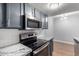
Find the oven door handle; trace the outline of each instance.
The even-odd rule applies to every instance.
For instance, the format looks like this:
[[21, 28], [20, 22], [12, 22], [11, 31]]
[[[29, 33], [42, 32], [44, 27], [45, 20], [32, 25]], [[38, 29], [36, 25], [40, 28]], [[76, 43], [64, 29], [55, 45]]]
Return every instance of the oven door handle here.
[[35, 54], [39, 53], [40, 51], [47, 47], [49, 43], [48, 42], [42, 46], [34, 51], [32, 52]]

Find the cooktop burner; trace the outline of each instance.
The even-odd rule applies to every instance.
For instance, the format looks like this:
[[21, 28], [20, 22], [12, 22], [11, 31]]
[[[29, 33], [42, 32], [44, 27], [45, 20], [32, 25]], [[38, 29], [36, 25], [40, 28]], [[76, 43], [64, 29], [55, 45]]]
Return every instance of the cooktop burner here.
[[40, 47], [47, 42], [46, 40], [38, 39], [37, 40], [37, 41], [28, 45], [25, 46], [27, 46], [33, 50], [33, 51]]

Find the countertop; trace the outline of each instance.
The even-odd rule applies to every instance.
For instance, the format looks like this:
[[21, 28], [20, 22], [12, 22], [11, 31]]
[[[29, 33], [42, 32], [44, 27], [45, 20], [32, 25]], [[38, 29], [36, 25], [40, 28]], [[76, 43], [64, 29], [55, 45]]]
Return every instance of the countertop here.
[[74, 41], [75, 43], [79, 43], [79, 37], [74, 37]]
[[44, 36], [46, 35], [42, 36], [44, 35], [38, 37], [37, 35], [38, 40], [39, 39], [43, 39], [48, 41], [54, 38], [53, 36]]
[[29, 47], [22, 45], [24, 44], [19, 43], [17, 44], [3, 48], [0, 49], [0, 56], [20, 56], [24, 55], [22, 56], [29, 54], [31, 51], [32, 53], [32, 49], [29, 48]]

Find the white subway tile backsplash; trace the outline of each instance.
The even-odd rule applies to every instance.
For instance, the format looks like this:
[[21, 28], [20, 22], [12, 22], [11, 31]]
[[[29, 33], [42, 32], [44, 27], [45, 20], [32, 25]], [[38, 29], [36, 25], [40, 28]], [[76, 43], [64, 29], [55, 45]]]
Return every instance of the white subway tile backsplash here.
[[0, 49], [2, 47], [6, 47], [6, 46], [14, 44], [19, 42], [19, 30], [17, 29], [0, 29]]

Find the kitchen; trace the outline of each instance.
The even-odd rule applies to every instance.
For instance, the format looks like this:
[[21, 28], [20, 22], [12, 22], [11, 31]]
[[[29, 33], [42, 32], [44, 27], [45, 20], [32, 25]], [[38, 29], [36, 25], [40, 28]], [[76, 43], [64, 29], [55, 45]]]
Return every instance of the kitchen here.
[[0, 51], [0, 55], [3, 56], [20, 56], [18, 55], [23, 56], [36, 56], [45, 55], [49, 56], [47, 55], [52, 55], [52, 48], [49, 47], [52, 47], [52, 42], [51, 42], [53, 39], [53, 37], [48, 37], [44, 39], [46, 40], [39, 38], [40, 36], [38, 31], [42, 31], [44, 28], [45, 30], [48, 29], [47, 15], [39, 11], [38, 9], [31, 7], [31, 5], [27, 3], [2, 3], [0, 4], [0, 8], [1, 22], [0, 20], [1, 24], [0, 26], [1, 34], [0, 39], [1, 37], [0, 44], [1, 46], [0, 47], [1, 48]]
[[[0, 56], [57, 56], [57, 55], [61, 56], [65, 55], [70, 56], [78, 56], [79, 54], [78, 50], [79, 48], [78, 49], [79, 39], [78, 41], [79, 37], [79, 33], [77, 32], [79, 32], [78, 28], [79, 24], [79, 3], [0, 3]], [[66, 51], [65, 50], [65, 49], [69, 49]], [[68, 51], [70, 52], [67, 53], [67, 51]], [[63, 51], [64, 49], [64, 53]], [[73, 49], [70, 49], [71, 48]]]

